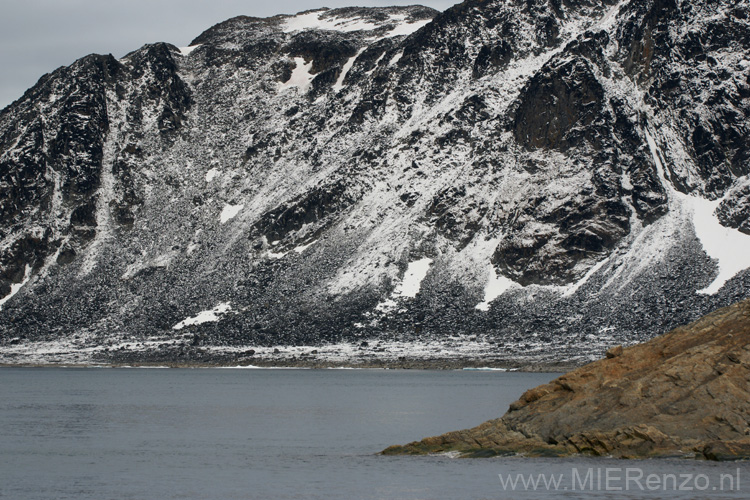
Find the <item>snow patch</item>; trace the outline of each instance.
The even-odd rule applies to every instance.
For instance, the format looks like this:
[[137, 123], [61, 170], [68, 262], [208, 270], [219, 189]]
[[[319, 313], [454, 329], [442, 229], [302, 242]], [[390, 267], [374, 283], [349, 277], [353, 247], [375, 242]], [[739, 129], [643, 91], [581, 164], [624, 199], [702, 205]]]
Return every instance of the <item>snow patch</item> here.
[[510, 370], [503, 368], [481, 367], [465, 367], [461, 370], [464, 371], [485, 371], [502, 372], [506, 372]]
[[215, 168], [211, 168], [206, 174], [205, 177], [205, 181], [207, 182], [211, 182], [220, 172]]
[[411, 262], [408, 266], [402, 282], [399, 287], [397, 287], [393, 294], [394, 297], [405, 297], [414, 298], [419, 293], [422, 282], [426, 276], [433, 261], [431, 258], [425, 258], [418, 261]]
[[270, 250], [267, 253], [267, 254], [269, 258], [278, 259], [276, 260], [283, 258], [287, 253], [288, 252], [276, 253], [275, 253]]
[[298, 246], [294, 249], [295, 252], [299, 254], [303, 253], [305, 250], [317, 242], [317, 240], [315, 240], [307, 244]]
[[750, 267], [750, 236], [734, 229], [722, 226], [715, 214], [722, 200], [712, 201], [696, 197], [686, 197], [692, 206], [693, 214], [693, 222], [696, 235], [701, 242], [706, 253], [710, 258], [716, 260], [719, 269], [719, 273], [710, 285], [696, 292], [703, 295], [714, 295], [731, 279], [740, 272]]
[[285, 90], [294, 87], [299, 88], [302, 93], [305, 93], [309, 88], [314, 77], [315, 76], [310, 73], [313, 63], [312, 59], [309, 63], [305, 63], [304, 57], [296, 57], [294, 58], [296, 65], [289, 80], [286, 82], [280, 85], [279, 90]]
[[696, 236], [701, 243], [706, 254], [712, 259], [716, 261], [719, 271], [714, 281], [705, 288], [695, 292], [702, 295], [714, 295], [731, 279], [740, 272], [750, 267], [750, 236], [733, 229], [721, 225], [715, 213], [722, 200], [711, 201], [701, 197], [687, 195], [676, 190], [666, 177], [664, 166], [660, 158], [658, 147], [650, 131], [646, 129], [644, 131], [662, 183], [667, 191], [671, 204], [690, 211]]
[[186, 326], [197, 325], [210, 322], [216, 322], [220, 320], [221, 316], [231, 311], [231, 307], [230, 303], [223, 303], [210, 310], [200, 312], [199, 314], [194, 317], [185, 319], [173, 326], [173, 330], [180, 330], [186, 327]]
[[389, 67], [395, 65], [403, 56], [404, 52], [402, 51], [398, 53], [390, 60], [388, 65]]
[[404, 276], [401, 282], [392, 293], [390, 298], [383, 301], [375, 307], [376, 311], [385, 312], [395, 309], [398, 303], [394, 300], [401, 297], [414, 298], [419, 293], [422, 282], [426, 276], [433, 261], [429, 257], [410, 263]]
[[624, 190], [628, 191], [632, 191], [634, 187], [631, 180], [630, 176], [627, 173], [623, 172], [621, 178], [621, 185]]
[[32, 272], [32, 267], [27, 264], [25, 268], [24, 279], [19, 283], [12, 284], [10, 293], [1, 299], [0, 300], [0, 310], [2, 310], [2, 306], [9, 300], [14, 296], [28, 283], [31, 278]]
[[366, 47], [363, 47], [352, 57], [345, 63], [337, 80], [333, 87], [334, 91], [338, 92], [343, 89], [344, 85], [343, 84], [346, 77], [349, 72], [353, 66], [356, 60], [366, 49]]
[[562, 295], [562, 297], [569, 297], [573, 295], [598, 271], [609, 261], [609, 258], [605, 258], [599, 262], [588, 271], [579, 281], [572, 285], [568, 286]]
[[197, 44], [197, 45], [186, 47], [179, 47], [179, 50], [182, 56], [187, 56], [196, 49], [201, 46], [201, 44]]
[[622, 0], [616, 5], [608, 10], [600, 21], [595, 24], [589, 31], [595, 32], [600, 31], [610, 31], [614, 25], [620, 12], [624, 6], [631, 2], [629, 0]]
[[[408, 35], [412, 34], [431, 22], [431, 20], [422, 20], [411, 23], [404, 23], [399, 25], [394, 29], [384, 36], [387, 38]], [[398, 20], [396, 16], [392, 16], [392, 20]], [[403, 16], [402, 15], [400, 20], [403, 20]]]
[[512, 288], [520, 286], [511, 280], [503, 276], [498, 276], [495, 270], [494, 266], [490, 265], [488, 281], [484, 290], [484, 301], [481, 303], [476, 305], [475, 308], [485, 312], [489, 311], [490, 303]]
[[372, 69], [366, 72], [367, 75], [370, 76], [377, 70], [381, 61], [382, 61], [386, 54], [384, 51], [378, 58], [373, 65]]
[[233, 218], [244, 208], [244, 204], [236, 205], [230, 205], [228, 204], [224, 206], [220, 218], [221, 224], [224, 224]]

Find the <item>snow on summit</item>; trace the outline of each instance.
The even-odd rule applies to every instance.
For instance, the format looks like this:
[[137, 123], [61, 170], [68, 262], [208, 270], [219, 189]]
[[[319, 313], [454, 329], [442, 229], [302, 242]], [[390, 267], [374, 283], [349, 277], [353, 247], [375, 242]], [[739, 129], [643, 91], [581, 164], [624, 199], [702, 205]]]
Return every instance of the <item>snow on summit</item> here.
[[392, 14], [384, 20], [377, 21], [359, 16], [349, 17], [326, 9], [298, 14], [284, 20], [282, 30], [286, 33], [307, 30], [323, 30], [338, 31], [346, 33], [361, 31], [372, 31], [387, 26], [393, 27], [383, 36], [386, 38], [409, 35], [431, 22], [431, 19], [407, 20], [407, 16], [403, 14]]
[[326, 30], [346, 32], [362, 31], [363, 30], [367, 31], [377, 29], [379, 25], [358, 17], [351, 18], [343, 17], [326, 17], [327, 10], [323, 10], [300, 14], [285, 20], [283, 30], [285, 33], [310, 29]]
[[189, 56], [192, 52], [200, 46], [200, 44], [187, 47], [179, 47], [179, 50], [182, 56]]

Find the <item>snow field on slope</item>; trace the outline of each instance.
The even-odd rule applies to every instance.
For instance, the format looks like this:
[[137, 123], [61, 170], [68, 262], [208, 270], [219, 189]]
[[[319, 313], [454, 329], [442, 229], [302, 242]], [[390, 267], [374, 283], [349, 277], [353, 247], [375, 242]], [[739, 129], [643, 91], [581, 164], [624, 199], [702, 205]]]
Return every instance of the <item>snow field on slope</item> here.
[[222, 316], [231, 311], [231, 305], [228, 303], [222, 303], [210, 310], [202, 311], [195, 316], [184, 320], [173, 326], [173, 330], [180, 330], [188, 326], [201, 324], [211, 322], [216, 322], [220, 320]]
[[645, 129], [645, 134], [661, 181], [668, 193], [670, 200], [670, 205], [679, 205], [686, 208], [692, 215], [692, 221], [696, 236], [700, 241], [704, 250], [709, 257], [717, 262], [718, 273], [713, 282], [703, 289], [697, 291], [698, 294], [715, 295], [731, 279], [743, 270], [750, 268], [750, 236], [734, 229], [725, 227], [719, 222], [716, 211], [722, 200], [711, 201], [701, 197], [687, 195], [676, 190], [666, 177], [665, 169], [661, 159], [661, 153], [650, 131]]

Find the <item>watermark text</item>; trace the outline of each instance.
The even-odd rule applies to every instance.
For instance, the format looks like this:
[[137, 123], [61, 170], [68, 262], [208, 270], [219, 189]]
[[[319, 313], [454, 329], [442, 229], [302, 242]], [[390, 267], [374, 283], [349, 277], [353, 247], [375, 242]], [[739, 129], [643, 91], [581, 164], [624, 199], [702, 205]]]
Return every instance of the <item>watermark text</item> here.
[[716, 491], [724, 492], [741, 491], [741, 472], [738, 467], [734, 472], [711, 475], [700, 473], [655, 473], [646, 471], [639, 467], [594, 467], [590, 468], [572, 468], [568, 474], [563, 473], [555, 474], [548, 473], [532, 474], [498, 474], [502, 489], [506, 491], [534, 491], [538, 490], [557, 491], [569, 490], [578, 491]]

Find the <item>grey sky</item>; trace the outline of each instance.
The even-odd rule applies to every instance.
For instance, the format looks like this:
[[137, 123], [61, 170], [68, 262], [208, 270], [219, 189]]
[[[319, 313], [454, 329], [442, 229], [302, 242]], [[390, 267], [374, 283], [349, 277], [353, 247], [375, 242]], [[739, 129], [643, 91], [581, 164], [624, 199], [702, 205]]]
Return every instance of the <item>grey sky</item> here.
[[278, 14], [291, 14], [305, 10], [322, 7], [411, 5], [420, 4], [443, 10], [460, 0], [278, 0], [267, 2], [240, 0], [123, 0], [116, 2], [97, 0], [4, 0], [0, 13], [0, 110], [17, 99], [44, 74], [91, 53], [112, 54], [119, 58], [147, 43], [162, 41], [184, 46], [206, 29], [217, 23], [238, 15], [266, 17]]

